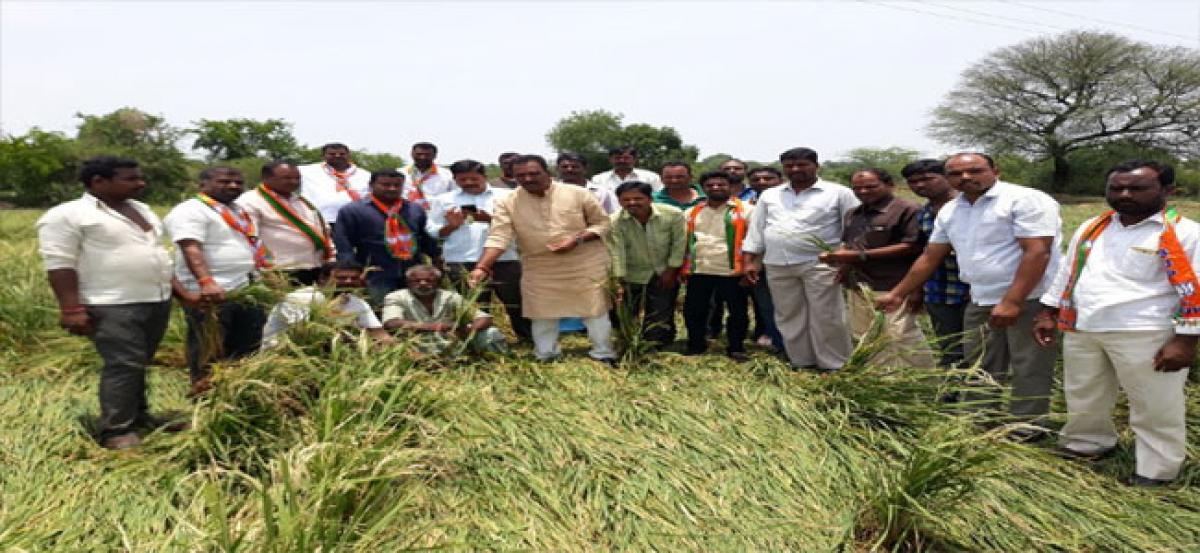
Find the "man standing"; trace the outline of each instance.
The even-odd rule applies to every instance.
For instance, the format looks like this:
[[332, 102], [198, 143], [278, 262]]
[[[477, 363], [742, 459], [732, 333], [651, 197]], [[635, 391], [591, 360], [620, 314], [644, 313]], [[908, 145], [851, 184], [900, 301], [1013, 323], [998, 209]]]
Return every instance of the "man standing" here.
[[[199, 194], [174, 207], [163, 221], [176, 246], [175, 276], [190, 293], [198, 293], [203, 305], [184, 309], [187, 320], [187, 356], [194, 393], [206, 389], [210, 363], [223, 359], [237, 359], [259, 350], [266, 313], [262, 307], [249, 302], [229, 301], [228, 294], [249, 285], [257, 270], [269, 267], [269, 253], [259, 238], [257, 228], [248, 213], [234, 202], [243, 192], [244, 178], [240, 171], [225, 167], [211, 167], [201, 172]], [[204, 335], [214, 318], [219, 336]]]
[[704, 201], [705, 197], [703, 191], [699, 186], [692, 183], [692, 169], [687, 163], [680, 161], [671, 161], [664, 164], [661, 170], [663, 188], [654, 193], [653, 202], [669, 205], [684, 210]]
[[1075, 456], [1095, 459], [1113, 450], [1119, 437], [1111, 419], [1119, 387], [1128, 395], [1129, 421], [1136, 440], [1136, 469], [1128, 483], [1141, 486], [1165, 485], [1176, 478], [1186, 457], [1185, 386], [1188, 370], [1195, 358], [1200, 325], [1200, 284], [1194, 271], [1200, 258], [1200, 226], [1165, 205], [1175, 188], [1173, 167], [1152, 161], [1136, 160], [1118, 165], [1109, 171], [1105, 198], [1113, 209], [1084, 223], [1075, 234], [1068, 250], [1068, 263], [1061, 264], [1051, 286], [1041, 298], [1043, 310], [1035, 319], [1035, 336], [1045, 351], [1053, 352], [1056, 330], [1063, 329], [1063, 373], [1068, 419], [1060, 434], [1060, 451]]
[[731, 177], [720, 170], [702, 174], [699, 179], [707, 198], [705, 202], [689, 208], [685, 213], [688, 247], [683, 273], [688, 283], [684, 306], [684, 314], [688, 338], [687, 355], [703, 354], [707, 349], [710, 312], [714, 304], [728, 305], [727, 356], [739, 361], [746, 360], [744, 342], [748, 327], [748, 290], [743, 285], [743, 262], [742, 249], [753, 207], [731, 196]]
[[559, 318], [582, 317], [592, 343], [591, 358], [615, 364], [615, 354], [610, 343], [611, 323], [607, 315], [609, 304], [606, 287], [610, 258], [602, 239], [609, 229], [610, 222], [593, 195], [585, 189], [552, 181], [546, 161], [538, 155], [523, 155], [514, 160], [514, 175], [522, 188], [497, 202], [491, 227], [483, 255], [471, 273], [470, 280], [474, 284], [494, 275], [494, 264], [513, 242], [517, 243], [523, 266], [521, 288], [523, 314], [531, 319], [536, 357], [545, 362], [561, 355], [558, 344]]
[[[80, 198], [51, 208], [36, 222], [40, 251], [50, 284], [59, 306], [59, 325], [72, 334], [90, 337], [103, 362], [99, 388], [101, 446], [111, 449], [123, 449], [140, 445], [137, 429], [159, 425], [149, 413], [146, 392], [146, 368], [152, 360], [168, 324], [173, 284], [170, 258], [162, 243], [163, 227], [155, 213], [136, 199], [147, 185], [136, 160], [101, 155], [84, 161], [80, 176], [86, 192]], [[175, 285], [176, 293], [188, 301], [194, 300]]]
[[301, 183], [299, 193], [315, 205], [329, 224], [335, 224], [338, 211], [341, 207], [366, 195], [371, 172], [361, 169], [351, 162], [351, 151], [346, 145], [339, 143], [329, 143], [321, 147], [323, 162], [300, 166]]
[[[970, 287], [959, 279], [957, 260], [952, 250], [924, 285], [923, 303], [936, 336], [940, 352], [939, 365], [946, 367], [956, 367], [963, 359], [962, 341], [964, 312], [969, 299]], [[944, 175], [944, 167], [941, 161], [932, 159], [921, 159], [908, 164], [901, 171], [909, 186], [915, 194], [928, 200], [918, 215], [918, 224], [921, 234], [921, 245], [927, 244], [932, 233], [936, 216], [942, 206], [956, 198], [959, 193], [950, 186]]]
[[[751, 289], [751, 296], [754, 313], [754, 328], [750, 336], [759, 346], [770, 347], [776, 350], [783, 351], [784, 347], [783, 339], [775, 322], [775, 311], [764, 268], [759, 274], [758, 281]], [[773, 167], [766, 166], [756, 168], [748, 172], [746, 179], [754, 193], [754, 198], [748, 201], [752, 204], [756, 204], [759, 196], [767, 189], [783, 183], [782, 173]]]
[[561, 152], [556, 159], [556, 168], [561, 182], [582, 186], [592, 192], [606, 213], [610, 215], [618, 211], [620, 207], [613, 189], [609, 189], [599, 186], [594, 182], [588, 180], [586, 176], [587, 162], [585, 158], [578, 154], [571, 152]]
[[429, 200], [442, 194], [453, 191], [457, 186], [448, 172], [435, 163], [438, 150], [435, 144], [427, 142], [418, 142], [412, 146], [411, 152], [412, 162], [401, 170], [406, 176], [405, 189], [403, 193], [406, 201], [418, 204], [422, 209], [429, 210]]
[[841, 368], [850, 355], [850, 338], [845, 318], [845, 304], [840, 287], [836, 281], [837, 270], [817, 259], [825, 244], [834, 244], [841, 240], [844, 230], [844, 216], [860, 204], [848, 188], [818, 178], [818, 154], [810, 148], [795, 148], [781, 153], [780, 160], [790, 184], [767, 189], [758, 199], [744, 246], [746, 278], [752, 283], [758, 283], [765, 264], [767, 281], [774, 303], [776, 324], [782, 336], [789, 361], [793, 366], [832, 370]]
[[748, 172], [747, 179], [750, 188], [755, 192], [755, 196], [752, 202], [756, 203], [758, 198], [765, 190], [779, 185], [783, 183], [783, 175], [777, 168], [767, 166], [758, 167]]
[[[885, 169], [869, 168], [856, 171], [851, 178], [852, 191], [861, 204], [847, 215], [841, 249], [818, 255], [819, 261], [841, 267], [840, 279], [849, 289], [850, 317], [850, 331], [860, 339], [868, 333], [875, 319], [875, 293], [889, 291], [902, 279], [921, 250], [917, 216], [920, 208], [916, 204], [894, 197], [894, 179]], [[917, 312], [908, 305], [886, 315], [884, 331], [888, 344], [876, 354], [873, 360], [878, 363], [922, 368], [934, 365], [924, 336], [917, 323]]]
[[369, 294], [373, 304], [379, 306], [387, 294], [404, 286], [404, 270], [420, 263], [423, 255], [434, 259], [440, 255], [438, 243], [426, 230], [426, 212], [418, 205], [401, 197], [405, 181], [404, 174], [394, 169], [372, 173], [370, 185], [371, 192], [366, 198], [344, 206], [339, 213], [339, 223], [334, 230], [334, 235], [339, 271], [354, 270], [358, 271], [367, 270], [366, 279]]
[[249, 216], [258, 231], [260, 239], [272, 256], [272, 267], [285, 271], [293, 283], [306, 286], [315, 284], [323, 265], [333, 261], [335, 255], [330, 230], [319, 210], [297, 192], [302, 182], [301, 172], [297, 167], [286, 162], [275, 161], [263, 165], [261, 173], [262, 183], [253, 191], [239, 196], [237, 203]]
[[619, 184], [629, 181], [638, 181], [650, 184], [656, 192], [664, 187], [658, 175], [650, 171], [635, 167], [638, 156], [637, 150], [631, 146], [620, 146], [609, 149], [609, 161], [613, 168], [594, 176], [592, 181], [597, 187], [613, 191]]
[[[945, 163], [946, 178], [961, 194], [940, 209], [927, 247], [904, 278], [892, 291], [880, 297], [877, 305], [889, 312], [901, 307], [905, 299], [931, 277], [951, 250], [957, 251], [961, 278], [971, 286], [971, 302], [964, 314], [966, 363], [972, 364], [982, 356], [981, 367], [997, 381], [1006, 382], [1011, 366], [1012, 396], [1010, 411], [1014, 416], [1033, 421], [1049, 412], [1052, 375], [1056, 351], [1038, 346], [1032, 334], [1034, 316], [1042, 310], [1038, 302], [1059, 264], [1060, 219], [1058, 203], [1043, 192], [999, 180], [1000, 173], [991, 157], [980, 153], [962, 153], [951, 156]], [[1040, 432], [1026, 431], [1019, 434], [1024, 439], [1040, 438]]]
[[651, 202], [652, 188], [646, 183], [631, 181], [617, 186], [617, 195], [624, 210], [611, 216], [612, 224], [610, 243], [613, 262], [612, 274], [621, 284], [623, 290], [621, 304], [616, 309], [623, 309], [637, 320], [642, 320], [643, 336], [660, 347], [671, 344], [676, 336], [674, 317], [676, 300], [679, 289], [679, 272], [686, 250], [685, 222], [681, 211], [673, 206]]
[[745, 162], [736, 158], [731, 158], [724, 162], [719, 166], [719, 170], [725, 172], [731, 176], [731, 195], [743, 201], [752, 202], [756, 200], [757, 196], [753, 189], [746, 185], [747, 167]]
[[501, 171], [500, 177], [489, 182], [493, 188], [507, 189], [516, 189], [519, 185], [513, 177], [512, 170], [512, 160], [521, 154], [514, 152], [506, 152], [499, 155], [498, 160], [498, 165]]
[[[454, 162], [449, 169], [460, 189], [435, 198], [433, 202], [427, 225], [428, 234], [442, 240], [443, 258], [452, 281], [464, 283], [482, 254], [492, 220], [495, 203], [510, 194], [511, 190], [491, 187], [487, 183], [485, 165], [473, 159]], [[521, 265], [515, 249], [510, 246], [493, 265], [493, 277], [488, 283], [488, 288], [477, 297], [479, 305], [489, 305], [493, 291], [504, 305], [514, 331], [520, 339], [532, 340], [529, 320], [522, 316], [520, 287]]]

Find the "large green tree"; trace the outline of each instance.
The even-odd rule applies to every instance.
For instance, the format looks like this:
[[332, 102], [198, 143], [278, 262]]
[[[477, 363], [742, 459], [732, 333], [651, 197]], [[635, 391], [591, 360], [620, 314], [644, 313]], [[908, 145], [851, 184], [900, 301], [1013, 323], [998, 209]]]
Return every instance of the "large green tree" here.
[[208, 161], [226, 161], [254, 157], [273, 159], [291, 159], [297, 157], [302, 149], [293, 136], [291, 124], [281, 119], [269, 119], [261, 121], [242, 118], [222, 120], [199, 119], [187, 132], [195, 137], [191, 148], [205, 151]]
[[75, 141], [61, 133], [43, 131], [35, 127], [23, 135], [0, 137], [0, 201], [20, 206], [40, 206], [50, 204], [78, 194], [78, 184], [75, 177], [78, 169], [79, 153]]
[[1064, 190], [1071, 179], [1070, 153], [1114, 142], [1135, 143], [1147, 148], [1159, 148], [1184, 156], [1200, 154], [1200, 50], [1156, 46], [1105, 33], [1075, 31], [1051, 37], [1037, 38], [995, 51], [966, 70], [958, 84], [935, 111], [931, 127], [932, 135], [948, 143], [998, 152], [1011, 152], [1053, 162], [1052, 188], [1057, 191]]
[[76, 114], [81, 121], [77, 136], [77, 143], [82, 156], [105, 154], [126, 156], [138, 160], [149, 184], [147, 199], [154, 201], [169, 201], [181, 197], [189, 186], [190, 165], [177, 144], [185, 132], [168, 124], [162, 117], [146, 113], [134, 108], [126, 107], [104, 115]]
[[588, 161], [590, 170], [594, 173], [609, 170], [610, 166], [607, 153], [609, 148], [619, 146], [634, 146], [639, 152], [640, 166], [657, 171], [665, 162], [676, 160], [692, 163], [699, 157], [699, 151], [695, 146], [684, 144], [679, 134], [674, 128], [666, 126], [660, 127], [639, 123], [623, 125], [624, 116], [603, 110], [587, 110], [574, 112], [557, 122], [546, 136], [548, 144], [557, 151], [572, 151], [583, 155]]
[[821, 162], [821, 177], [834, 182], [848, 184], [853, 173], [857, 170], [865, 168], [879, 168], [884, 169], [891, 173], [898, 183], [901, 178], [900, 169], [908, 163], [922, 157], [918, 151], [896, 147], [887, 148], [857, 148], [850, 151], [844, 159]]

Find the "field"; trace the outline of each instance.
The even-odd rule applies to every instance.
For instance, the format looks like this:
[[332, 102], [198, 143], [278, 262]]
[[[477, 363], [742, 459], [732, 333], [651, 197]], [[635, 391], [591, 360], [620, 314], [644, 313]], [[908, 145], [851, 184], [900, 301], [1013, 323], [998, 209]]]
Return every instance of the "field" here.
[[[1059, 459], [1048, 452], [1051, 442], [1023, 446], [1004, 439], [1013, 426], [982, 426], [937, 401], [956, 381], [936, 372], [858, 367], [830, 377], [795, 372], [761, 352], [747, 365], [657, 353], [636, 367], [614, 370], [577, 356], [547, 367], [522, 356], [499, 363], [481, 360], [413, 362], [403, 350], [378, 352], [315, 327], [293, 348], [217, 369], [216, 388], [201, 402], [188, 402], [178, 314], [150, 375], [153, 409], [191, 413], [196, 429], [177, 435], [151, 435], [140, 450], [112, 454], [98, 447], [88, 433], [96, 412], [97, 359], [88, 342], [57, 330], [55, 308], [35, 253], [32, 212], [5, 211], [0, 220], [0, 551], [388, 551], [404, 549], [503, 550], [793, 550], [1179, 551], [1200, 549], [1200, 478], [1195, 449], [1178, 484], [1163, 490], [1129, 489], [1117, 481], [1132, 470], [1131, 438], [1126, 431], [1118, 455], [1091, 465]], [[1067, 203], [1064, 212], [1068, 232], [1103, 206], [1094, 200]], [[1193, 448], [1200, 430], [1193, 399], [1190, 426]], [[1200, 203], [1183, 203], [1183, 213], [1200, 216]]]

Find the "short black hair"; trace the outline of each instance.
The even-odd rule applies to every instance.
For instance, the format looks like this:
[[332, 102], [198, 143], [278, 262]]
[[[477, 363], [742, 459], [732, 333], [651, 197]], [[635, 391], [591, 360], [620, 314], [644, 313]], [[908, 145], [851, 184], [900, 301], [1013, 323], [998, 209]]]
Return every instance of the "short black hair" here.
[[809, 161], [815, 164], [819, 164], [818, 155], [816, 151], [810, 148], [804, 147], [797, 147], [785, 151], [779, 155], [779, 161]]
[[739, 164], [744, 168], [748, 169], [748, 164], [744, 161], [740, 159], [732, 157], [718, 164], [722, 166], [730, 162], [735, 162]]
[[945, 174], [944, 162], [938, 160], [926, 158], [913, 161], [905, 165], [901, 170], [901, 175], [906, 179], [918, 174], [933, 173], [943, 175]]
[[417, 142], [412, 145], [411, 150], [424, 149], [431, 150], [435, 155], [439, 152], [437, 146], [432, 143], [428, 142]]
[[994, 169], [996, 168], [996, 164], [993, 158], [989, 155], [985, 153], [979, 152], [967, 151], [969, 152], [961, 152], [955, 153], [947, 157], [946, 161], [957, 156], [970, 155], [978, 156], [984, 158], [988, 164], [989, 168]]
[[894, 178], [887, 170], [876, 167], [865, 167], [856, 169], [851, 175], [851, 179], [855, 173], [872, 173], [883, 183], [890, 186], [894, 185]]
[[80, 170], [80, 179], [85, 187], [90, 187], [91, 182], [95, 177], [99, 177], [107, 179], [112, 179], [115, 175], [117, 169], [130, 168], [139, 168], [139, 163], [135, 160], [131, 158], [107, 155], [100, 155], [88, 159], [84, 161]]
[[299, 167], [295, 163], [289, 160], [272, 160], [263, 165], [260, 172], [260, 175], [263, 179], [274, 176], [274, 172], [277, 167], [287, 165]]
[[697, 180], [698, 183], [702, 185], [708, 181], [708, 180], [716, 178], [723, 179], [732, 184], [734, 180], [732, 176], [728, 172], [719, 170], [713, 170], [711, 171], [707, 171], [701, 174]]
[[501, 153], [498, 157], [498, 163], [503, 163], [506, 159], [515, 157], [521, 155], [517, 152], [513, 152], [512, 151]]
[[669, 167], [684, 167], [687, 171], [689, 175], [693, 174], [691, 166], [687, 163], [683, 161], [679, 160], [673, 160], [667, 162], [662, 165], [660, 172], [665, 169]]
[[224, 173], [231, 173], [239, 175], [243, 175], [243, 172], [239, 169], [229, 166], [220, 165], [207, 167], [200, 172], [198, 177], [201, 182], [211, 181], [217, 174]]
[[377, 179], [386, 177], [393, 178], [400, 178], [401, 180], [405, 180], [406, 176], [402, 171], [395, 169], [382, 169], [384, 170], [373, 171], [370, 176], [368, 184], [372, 184], [377, 181]]
[[747, 171], [747, 178], [751, 177], [756, 173], [767, 172], [772, 174], [778, 178], [782, 179], [783, 175], [781, 171], [775, 167], [769, 166], [759, 166], [761, 167], [756, 167]]
[[513, 159], [512, 164], [514, 165], [525, 164], [531, 162], [536, 162], [545, 171], [549, 172], [549, 168], [547, 162], [544, 157], [534, 154], [523, 154]]
[[574, 161], [580, 163], [583, 167], [587, 167], [588, 163], [585, 157], [575, 152], [567, 151], [559, 153], [556, 159], [556, 166], [564, 161]]
[[486, 168], [484, 164], [478, 161], [470, 159], [466, 159], [457, 161], [450, 165], [449, 169], [452, 175], [456, 175], [474, 172], [484, 176], [486, 176]]
[[628, 153], [636, 157], [639, 155], [638, 150], [634, 146], [630, 145], [622, 145], [618, 146], [610, 147], [608, 151], [608, 156], [613, 156], [621, 154]]
[[631, 191], [635, 191], [653, 199], [653, 189], [651, 185], [641, 181], [633, 180], [621, 183], [615, 190], [615, 195], [619, 197], [623, 193]]
[[1115, 173], [1125, 173], [1144, 168], [1148, 168], [1154, 170], [1158, 175], [1158, 182], [1165, 187], [1173, 187], [1175, 184], [1175, 171], [1172, 165], [1165, 163], [1152, 160], [1138, 159], [1133, 159], [1122, 162], [1112, 167], [1106, 174], [1106, 178], [1111, 176]]
[[322, 154], [326, 153], [328, 150], [335, 149], [343, 149], [349, 152], [350, 148], [346, 145], [342, 143], [335, 142], [331, 142], [323, 145], [320, 150]]

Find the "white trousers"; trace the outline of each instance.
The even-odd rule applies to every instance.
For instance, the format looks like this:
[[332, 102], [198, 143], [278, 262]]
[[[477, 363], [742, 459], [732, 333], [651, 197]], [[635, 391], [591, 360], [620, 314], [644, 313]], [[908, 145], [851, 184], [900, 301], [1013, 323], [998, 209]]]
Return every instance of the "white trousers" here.
[[[535, 356], [540, 360], [548, 360], [562, 355], [558, 344], [559, 332], [559, 319], [554, 319], [532, 319], [532, 334]], [[611, 322], [607, 314], [601, 316], [583, 319], [592, 347], [588, 355], [595, 359], [611, 359], [616, 357], [616, 353], [611, 344]]]
[[[912, 312], [906, 302], [900, 309], [885, 314], [884, 335], [888, 341], [882, 350], [876, 353], [871, 362], [881, 365], [926, 368], [934, 366], [933, 356], [927, 340], [917, 322], [917, 314]], [[861, 340], [874, 323], [876, 311], [874, 301], [883, 292], [872, 292], [870, 298], [865, 297], [864, 292], [857, 290], [848, 290], [849, 318], [850, 331], [855, 338]]]
[[1184, 389], [1188, 371], [1158, 372], [1154, 370], [1153, 359], [1156, 353], [1175, 333], [1171, 330], [1153, 331], [1099, 332], [1066, 332], [1063, 339], [1064, 387], [1068, 411], [1068, 422], [1061, 432], [1060, 445], [1068, 449], [1085, 453], [1096, 453], [1115, 447], [1118, 437], [1111, 415], [1117, 400], [1118, 386], [1125, 391], [1129, 405], [1129, 424], [1135, 435], [1136, 453], [1136, 472], [1139, 476], [1172, 481], [1178, 474], [1186, 454], [1185, 400]]
[[816, 261], [790, 265], [769, 265], [767, 271], [767, 282], [774, 303], [776, 325], [782, 336], [790, 363], [796, 367], [814, 367], [826, 370], [841, 369], [851, 353], [851, 342], [846, 320], [846, 308], [841, 285], [835, 282], [836, 269]]

